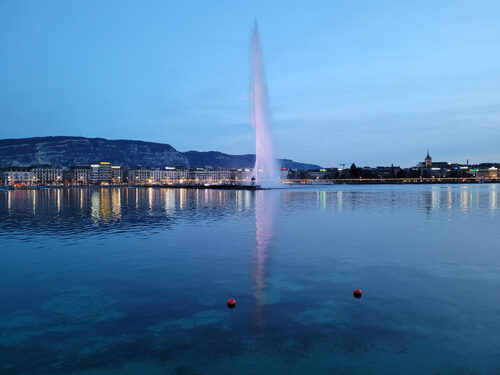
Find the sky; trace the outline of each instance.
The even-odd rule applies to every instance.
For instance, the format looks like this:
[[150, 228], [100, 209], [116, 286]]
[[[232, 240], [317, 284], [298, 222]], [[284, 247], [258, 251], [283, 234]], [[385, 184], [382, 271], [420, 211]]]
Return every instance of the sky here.
[[359, 166], [395, 165], [412, 166], [424, 159], [427, 148], [435, 161], [470, 162], [500, 161], [500, 1], [361, 1], [202, 1], [0, 0], [0, 138], [65, 135], [139, 140], [168, 143], [179, 150], [218, 151], [235, 154], [253, 153], [256, 148], [249, 119], [250, 39], [254, 18], [258, 21], [269, 93], [276, 156], [325, 166], [355, 163]]

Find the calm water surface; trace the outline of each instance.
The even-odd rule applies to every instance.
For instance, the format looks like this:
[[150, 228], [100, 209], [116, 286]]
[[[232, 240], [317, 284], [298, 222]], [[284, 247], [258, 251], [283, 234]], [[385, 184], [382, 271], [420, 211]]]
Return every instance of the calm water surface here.
[[[371, 186], [313, 187], [253, 192], [234, 191], [134, 188], [108, 189], [67, 189], [0, 192], [0, 374], [70, 374], [74, 375], [159, 374], [500, 374], [500, 185], [469, 185]], [[229, 311], [225, 304], [229, 297], [237, 298], [237, 307]], [[364, 290], [362, 299], [354, 299], [351, 292], [356, 288]]]

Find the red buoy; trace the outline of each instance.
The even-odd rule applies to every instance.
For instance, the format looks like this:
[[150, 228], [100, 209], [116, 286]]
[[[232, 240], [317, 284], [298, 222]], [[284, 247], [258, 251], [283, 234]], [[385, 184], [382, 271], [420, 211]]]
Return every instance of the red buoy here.
[[353, 293], [354, 297], [357, 298], [361, 298], [362, 294], [362, 291], [359, 289], [355, 289]]
[[230, 308], [230, 309], [235, 307], [236, 305], [236, 300], [233, 298], [229, 298], [231, 299], [228, 299], [227, 303], [227, 307]]

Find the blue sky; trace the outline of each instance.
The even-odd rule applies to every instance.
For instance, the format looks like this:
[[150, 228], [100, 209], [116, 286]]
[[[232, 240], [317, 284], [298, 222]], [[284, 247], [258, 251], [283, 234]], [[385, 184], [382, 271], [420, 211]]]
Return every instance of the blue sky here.
[[325, 165], [354, 162], [358, 165], [413, 165], [424, 158], [427, 147], [437, 161], [500, 161], [500, 1], [251, 1], [44, 1], [1, 0], [0, 8], [0, 138], [10, 138], [53, 135], [77, 135], [115, 139], [136, 139], [168, 143], [180, 150], [217, 150], [229, 153], [250, 153], [254, 151], [254, 141], [248, 115], [249, 43], [254, 17], [258, 18], [270, 96], [277, 156]]

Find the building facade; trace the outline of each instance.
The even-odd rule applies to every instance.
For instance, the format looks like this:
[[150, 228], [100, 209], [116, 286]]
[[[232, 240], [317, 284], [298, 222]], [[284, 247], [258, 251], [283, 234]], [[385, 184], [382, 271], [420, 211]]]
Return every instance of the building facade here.
[[15, 185], [20, 184], [27, 185], [31, 185], [35, 184], [34, 174], [29, 167], [8, 167], [1, 170], [0, 175], [0, 179], [3, 185]]
[[419, 177], [424, 178], [441, 178], [446, 177], [451, 174], [452, 168], [451, 163], [447, 162], [433, 162], [432, 158], [429, 154], [429, 150], [423, 162], [419, 163], [416, 168], [421, 172]]
[[194, 168], [189, 171], [189, 181], [196, 184], [201, 183], [218, 183], [222, 184], [231, 183], [242, 183], [249, 182], [252, 177], [252, 169], [216, 169]]
[[139, 167], [134, 169], [130, 169], [128, 172], [128, 180], [129, 184], [163, 184], [184, 183], [188, 178], [188, 170], [184, 168], [165, 167], [164, 169], [154, 168]]
[[69, 174], [68, 183], [74, 185], [88, 185], [90, 182], [90, 173], [91, 169], [90, 165], [77, 165], [79, 166], [74, 166], [69, 169]]
[[101, 162], [98, 164], [92, 164], [90, 167], [90, 184], [119, 184], [123, 182], [122, 170], [120, 166], [114, 166], [107, 162]]
[[149, 183], [149, 181], [151, 177], [151, 170], [150, 168], [142, 167], [136, 167], [138, 168], [130, 169], [128, 171], [128, 175], [127, 180], [129, 184], [142, 184]]
[[165, 167], [165, 169], [153, 169], [151, 172], [151, 177], [154, 183], [168, 184], [169, 183], [182, 183], [188, 179], [188, 170], [184, 168]]
[[475, 168], [471, 169], [471, 172], [474, 173], [474, 176], [481, 179], [488, 180], [497, 180], [498, 178], [498, 171], [499, 167], [498, 165], [484, 164], [480, 164]]
[[31, 169], [34, 176], [34, 180], [36, 184], [46, 185], [55, 184], [62, 184], [63, 180], [63, 170], [62, 168], [46, 166], [38, 166], [40, 167], [35, 167]]

